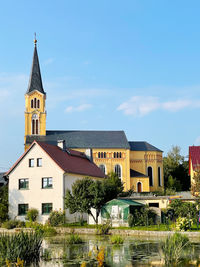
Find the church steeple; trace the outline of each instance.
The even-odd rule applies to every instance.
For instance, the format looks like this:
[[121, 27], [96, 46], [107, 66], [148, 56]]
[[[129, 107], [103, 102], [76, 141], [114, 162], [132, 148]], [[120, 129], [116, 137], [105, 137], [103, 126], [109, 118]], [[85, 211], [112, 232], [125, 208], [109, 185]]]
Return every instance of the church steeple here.
[[28, 88], [26, 93], [28, 94], [29, 93], [36, 90], [43, 94], [45, 94], [44, 89], [43, 91], [43, 87], [42, 80], [40, 71], [39, 60], [37, 50], [37, 41], [35, 36], [34, 45], [35, 43], [33, 58], [31, 71], [29, 83]]
[[35, 137], [39, 136], [46, 135], [46, 112], [45, 107], [46, 97], [46, 93], [44, 92], [40, 70], [39, 61], [37, 51], [37, 41], [35, 37], [34, 44], [34, 51], [31, 71], [29, 83], [28, 88], [25, 95], [25, 150], [28, 146], [26, 143], [27, 136], [31, 136], [30, 135]]

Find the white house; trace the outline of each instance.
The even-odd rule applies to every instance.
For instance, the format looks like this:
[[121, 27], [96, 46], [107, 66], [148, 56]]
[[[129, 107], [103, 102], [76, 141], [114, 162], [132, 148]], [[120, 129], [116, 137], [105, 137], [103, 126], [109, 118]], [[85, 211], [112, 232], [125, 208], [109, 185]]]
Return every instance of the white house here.
[[[66, 149], [64, 142], [60, 141], [57, 146], [48, 144], [41, 142], [34, 141], [27, 151], [23, 154], [7, 173], [9, 180], [9, 216], [13, 219], [25, 220], [26, 211], [30, 208], [36, 208], [39, 212], [39, 221], [44, 223], [48, 218], [49, 215], [52, 210], [64, 210], [64, 198], [67, 187], [70, 190], [72, 185], [76, 180], [81, 179], [87, 176], [93, 179], [105, 178], [103, 172], [93, 163], [91, 159], [81, 152]], [[66, 216], [70, 221], [74, 221], [78, 215], [72, 215], [66, 212]]]

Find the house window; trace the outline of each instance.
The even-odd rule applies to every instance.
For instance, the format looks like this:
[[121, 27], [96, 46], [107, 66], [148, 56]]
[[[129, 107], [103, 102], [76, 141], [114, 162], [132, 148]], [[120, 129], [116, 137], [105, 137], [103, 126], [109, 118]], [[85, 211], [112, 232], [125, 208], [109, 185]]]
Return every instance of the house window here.
[[105, 165], [101, 164], [100, 166], [99, 164], [99, 167], [105, 175], [106, 172]]
[[18, 204], [18, 215], [21, 216], [26, 215], [28, 210], [28, 204]]
[[149, 165], [148, 170], [149, 182], [149, 186], [153, 186], [153, 173], [151, 165], [150, 167]]
[[34, 167], [34, 159], [29, 159], [29, 167]]
[[158, 185], [161, 186], [162, 186], [161, 175], [161, 169], [162, 168], [158, 167]]
[[117, 175], [121, 180], [122, 176], [121, 171], [121, 166], [117, 164], [116, 166], [115, 164], [115, 169], [114, 170]]
[[52, 182], [52, 178], [48, 177], [49, 178], [42, 178], [42, 188], [44, 189], [48, 188], [52, 188], [53, 186]]
[[52, 210], [52, 203], [42, 203], [42, 214], [50, 214], [50, 213]]
[[37, 167], [42, 167], [42, 158], [37, 158]]
[[22, 189], [29, 189], [29, 179], [27, 178], [25, 179], [19, 179], [19, 190]]

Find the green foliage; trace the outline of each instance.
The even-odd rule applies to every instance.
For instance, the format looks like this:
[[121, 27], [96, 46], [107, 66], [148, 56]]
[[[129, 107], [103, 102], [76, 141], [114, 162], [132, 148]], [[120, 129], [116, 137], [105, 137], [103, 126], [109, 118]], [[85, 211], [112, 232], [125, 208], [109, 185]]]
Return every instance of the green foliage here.
[[190, 229], [192, 224], [192, 220], [188, 218], [183, 217], [179, 217], [176, 221], [176, 230], [181, 231], [186, 231]]
[[55, 236], [57, 233], [55, 228], [48, 225], [49, 224], [43, 224], [45, 225], [35, 222], [26, 222], [26, 227], [29, 228], [33, 228], [35, 231], [36, 232], [40, 234], [45, 237], [48, 237]]
[[3, 185], [5, 186], [0, 187], [0, 223], [4, 222], [4, 221], [8, 220], [8, 185]]
[[113, 235], [113, 237], [112, 235], [110, 239], [112, 244], [117, 244], [115, 245], [123, 244], [124, 240], [124, 238], [123, 238], [119, 235]]
[[199, 197], [200, 189], [200, 171], [198, 171], [194, 173], [193, 182], [191, 186], [191, 191], [192, 195], [197, 196]]
[[25, 222], [18, 220], [8, 220], [10, 221], [6, 221], [2, 223], [2, 227], [7, 229], [11, 229], [25, 227]]
[[69, 244], [79, 244], [83, 243], [83, 241], [81, 237], [77, 234], [71, 233], [73, 234], [69, 234], [71, 235], [66, 239], [66, 243]]
[[110, 221], [108, 221], [105, 223], [97, 226], [96, 233], [98, 235], [107, 235], [108, 234], [110, 229], [111, 229], [111, 226]]
[[65, 211], [52, 211], [50, 214], [48, 221], [51, 226], [59, 226], [64, 224], [65, 222]]
[[190, 243], [188, 237], [184, 235], [177, 233], [176, 233], [171, 236], [168, 236], [165, 242], [162, 247], [163, 252], [166, 266], [176, 266], [179, 264], [181, 264], [182, 258], [182, 254], [185, 249], [189, 247]]
[[186, 217], [190, 219], [197, 220], [198, 214], [197, 205], [196, 203], [184, 202], [179, 199], [175, 199], [174, 201], [173, 199], [170, 205], [168, 210], [173, 213], [174, 220], [175, 219], [177, 219], [179, 217]]
[[39, 261], [41, 245], [42, 243], [42, 237], [39, 233], [33, 232], [29, 233], [19, 232], [21, 233], [11, 235], [7, 234], [0, 234], [0, 258], [1, 264], [5, 264], [6, 260], [6, 259], [10, 262], [16, 262], [18, 257], [19, 258], [27, 263], [35, 262]]
[[176, 191], [187, 190], [189, 190], [190, 186], [190, 179], [188, 169], [188, 161], [185, 161], [183, 156], [181, 156], [180, 151], [180, 147], [176, 146], [172, 146], [172, 149], [168, 152], [167, 157], [164, 157], [163, 160], [164, 177], [165, 187], [172, 189]]
[[52, 251], [46, 248], [42, 250], [42, 253], [41, 258], [45, 261], [50, 261], [52, 258]]
[[[98, 221], [98, 217], [100, 213], [101, 209], [106, 202], [116, 197], [123, 189], [123, 185], [121, 181], [116, 174], [112, 173], [106, 178], [102, 181], [95, 181], [88, 178], [77, 180], [72, 186], [72, 192], [69, 190], [66, 191], [65, 202], [65, 208], [68, 208], [71, 214], [76, 213], [74, 212], [86, 213], [92, 216], [97, 225]], [[91, 208], [96, 209], [96, 216], [92, 215]]]
[[32, 208], [27, 211], [26, 220], [30, 221], [31, 222], [35, 222], [37, 220], [39, 213], [39, 211], [37, 209], [33, 208]]
[[129, 227], [137, 226], [141, 226], [145, 225], [146, 226], [155, 224], [156, 218], [156, 213], [147, 206], [146, 206], [138, 210], [139, 209], [134, 209], [132, 214], [129, 215], [128, 219], [128, 223]]

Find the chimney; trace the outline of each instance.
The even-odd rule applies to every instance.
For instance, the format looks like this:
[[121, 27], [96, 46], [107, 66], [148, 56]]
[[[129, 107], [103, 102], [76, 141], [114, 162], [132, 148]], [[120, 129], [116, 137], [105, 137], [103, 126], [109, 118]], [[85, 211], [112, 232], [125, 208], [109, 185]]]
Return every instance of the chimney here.
[[65, 140], [57, 140], [57, 146], [63, 150], [64, 151], [66, 151], [66, 147]]
[[91, 148], [87, 148], [85, 151], [85, 154], [90, 161], [93, 162], [92, 148], [91, 150]]

